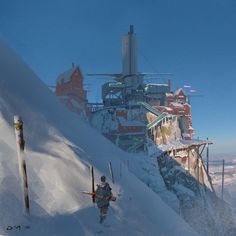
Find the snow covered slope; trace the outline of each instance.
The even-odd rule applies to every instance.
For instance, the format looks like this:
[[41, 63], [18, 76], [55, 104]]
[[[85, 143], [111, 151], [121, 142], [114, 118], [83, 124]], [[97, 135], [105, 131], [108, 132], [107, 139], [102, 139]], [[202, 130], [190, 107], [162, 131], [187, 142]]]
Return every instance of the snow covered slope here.
[[[52, 93], [37, 77], [5, 42], [0, 40], [0, 178], [0, 234], [5, 235], [96, 235], [96, 233], [103, 235], [197, 235], [190, 227], [153, 192], [128, 171], [124, 163], [128, 155], [116, 147], [74, 114], [68, 112]], [[110, 227], [101, 227], [98, 223], [98, 210], [91, 202], [91, 198], [86, 195], [81, 194], [81, 190], [91, 190], [90, 165], [95, 166], [95, 176], [97, 181], [101, 175], [109, 175], [107, 162], [112, 161], [116, 182], [112, 187], [114, 195], [118, 195], [118, 201], [111, 204], [107, 223]], [[13, 126], [13, 117], [16, 113], [23, 118], [26, 146], [26, 161], [28, 170], [30, 194], [31, 217], [22, 216], [22, 196], [18, 171], [16, 148]]]

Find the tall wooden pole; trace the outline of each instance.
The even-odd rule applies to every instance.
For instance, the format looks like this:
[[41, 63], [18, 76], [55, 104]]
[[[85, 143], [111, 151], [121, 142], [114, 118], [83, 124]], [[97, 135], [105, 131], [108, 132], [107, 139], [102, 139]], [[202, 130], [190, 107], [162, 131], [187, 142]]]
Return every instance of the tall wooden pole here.
[[207, 173], [209, 176], [209, 146], [208, 137], [207, 139], [207, 151], [206, 149], [207, 153], [206, 151], [207, 157]]
[[224, 178], [225, 164], [225, 160], [223, 160], [222, 163], [222, 187], [221, 191], [222, 189], [221, 194], [221, 198], [223, 201], [224, 187]]
[[14, 124], [16, 139], [17, 146], [18, 160], [19, 168], [19, 172], [21, 176], [23, 189], [23, 194], [25, 209], [26, 212], [29, 216], [30, 212], [29, 198], [28, 189], [28, 182], [26, 164], [24, 154], [25, 143], [23, 135], [23, 123], [22, 119], [18, 116], [14, 116]]

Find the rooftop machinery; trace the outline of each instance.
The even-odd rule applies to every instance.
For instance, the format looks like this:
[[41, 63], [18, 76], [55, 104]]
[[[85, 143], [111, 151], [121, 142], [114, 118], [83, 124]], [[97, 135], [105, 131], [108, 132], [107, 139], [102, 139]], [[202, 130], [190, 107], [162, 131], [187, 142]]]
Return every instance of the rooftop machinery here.
[[[139, 102], [144, 101], [146, 90], [145, 92], [144, 76], [150, 75], [150, 73], [142, 73], [138, 72], [137, 46], [136, 40], [136, 36], [134, 32], [134, 28], [132, 24], [130, 27], [129, 32], [123, 37], [122, 42], [122, 73], [112, 74], [107, 73], [101, 74], [87, 74], [93, 76], [106, 76], [111, 77], [108, 79], [114, 79], [114, 81], [107, 82], [103, 84], [102, 89], [102, 97], [103, 103], [105, 107], [116, 106], [136, 105]], [[151, 74], [152, 75], [158, 75], [156, 74]]]

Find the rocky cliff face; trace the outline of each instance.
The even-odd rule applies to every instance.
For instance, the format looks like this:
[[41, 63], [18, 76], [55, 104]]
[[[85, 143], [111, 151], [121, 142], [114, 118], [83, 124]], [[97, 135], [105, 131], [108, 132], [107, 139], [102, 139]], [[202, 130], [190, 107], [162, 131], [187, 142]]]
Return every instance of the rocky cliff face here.
[[218, 236], [227, 235], [236, 235], [236, 227], [233, 218], [231, 210], [227, 203], [218, 198], [215, 193], [200, 183], [187, 171], [176, 161], [170, 157], [166, 154], [162, 154], [158, 159], [158, 163], [161, 174], [166, 185], [168, 189], [176, 195], [179, 201], [180, 207], [180, 214], [190, 226], [203, 235], [209, 236], [210, 235]]

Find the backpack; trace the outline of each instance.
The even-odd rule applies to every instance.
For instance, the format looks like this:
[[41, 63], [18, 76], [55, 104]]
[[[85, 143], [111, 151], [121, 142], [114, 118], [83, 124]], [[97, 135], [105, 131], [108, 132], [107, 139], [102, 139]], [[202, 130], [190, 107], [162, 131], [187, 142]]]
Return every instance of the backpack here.
[[102, 207], [107, 205], [108, 207], [111, 196], [112, 198], [112, 194], [111, 190], [112, 190], [107, 182], [106, 184], [105, 182], [105, 185], [97, 185], [97, 188], [95, 192], [95, 199], [98, 206], [98, 207]]

